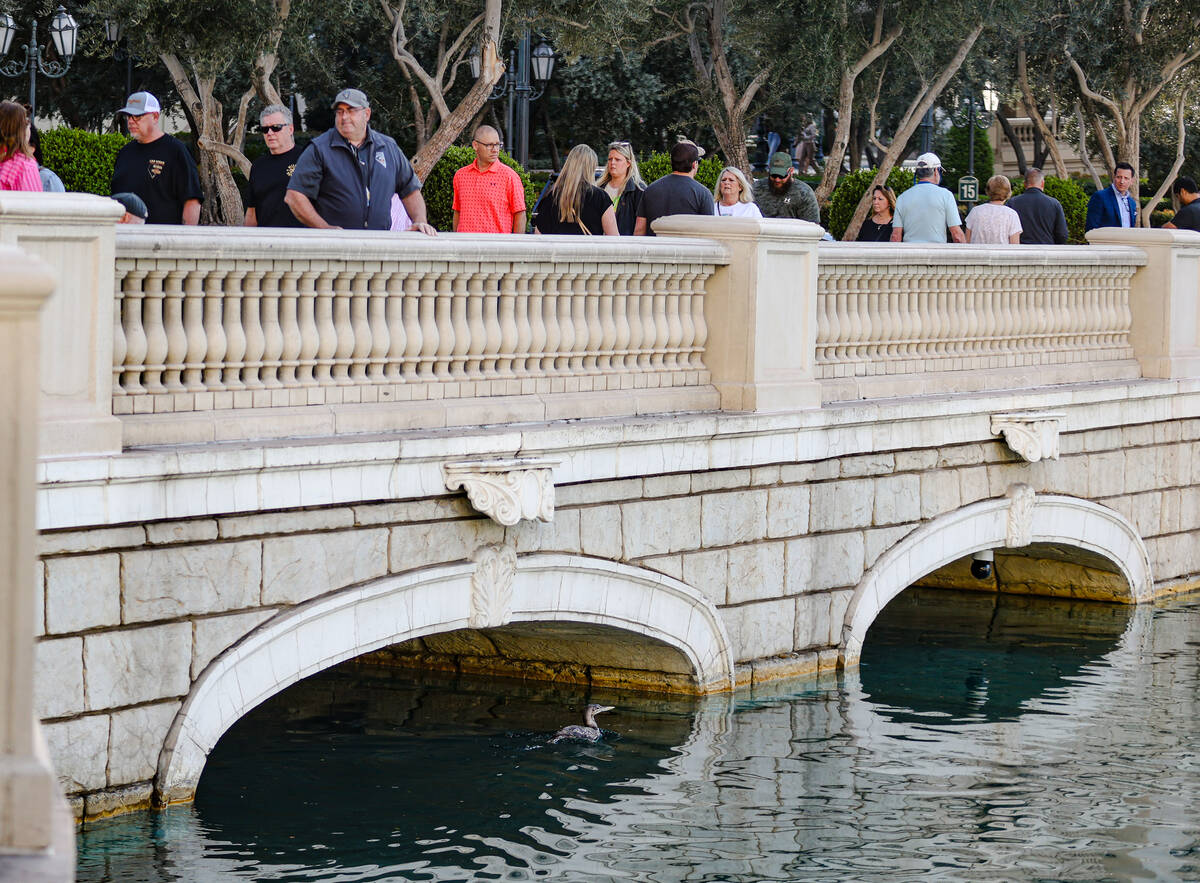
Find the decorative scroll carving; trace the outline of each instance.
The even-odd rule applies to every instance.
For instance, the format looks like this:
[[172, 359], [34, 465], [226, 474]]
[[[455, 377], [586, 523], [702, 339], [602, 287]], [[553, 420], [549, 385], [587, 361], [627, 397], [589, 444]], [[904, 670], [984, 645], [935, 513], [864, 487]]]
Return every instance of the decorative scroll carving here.
[[1037, 462], [1044, 459], [1059, 459], [1059, 424], [1065, 415], [1061, 412], [1027, 412], [1029, 413], [997, 414], [991, 416], [991, 433], [1003, 435], [1007, 445], [1023, 459], [1029, 462]]
[[468, 622], [469, 627], [477, 629], [504, 626], [511, 618], [514, 579], [516, 570], [516, 551], [509, 545], [484, 545], [475, 550], [471, 557], [476, 564], [476, 568], [471, 578], [470, 612]]
[[538, 458], [516, 458], [508, 459], [465, 461], [444, 464], [443, 468], [447, 490], [464, 488], [473, 507], [504, 526], [513, 526], [523, 519], [549, 522], [553, 520], [554, 510], [553, 468], [560, 461]]
[[1032, 542], [1033, 514], [1036, 494], [1031, 486], [1024, 484], [1012, 484], [1006, 494], [1010, 501], [1007, 520], [1005, 546], [1011, 548], [1027, 547]]

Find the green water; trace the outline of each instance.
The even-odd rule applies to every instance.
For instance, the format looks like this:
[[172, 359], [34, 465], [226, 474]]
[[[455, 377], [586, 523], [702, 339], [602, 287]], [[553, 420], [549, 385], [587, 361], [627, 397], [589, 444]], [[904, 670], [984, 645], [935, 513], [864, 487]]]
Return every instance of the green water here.
[[[446, 679], [347, 665], [314, 677], [261, 706], [225, 735], [210, 759], [193, 805], [88, 824], [78, 836], [80, 881], [644, 880], [651, 881], [970, 880], [1200, 880], [1200, 745], [1200, 599], [1138, 609], [1048, 600], [908, 592], [890, 606], [870, 632], [857, 673], [703, 701], [663, 699], [480, 679]], [[610, 733], [600, 745], [546, 744], [550, 734], [590, 700], [618, 706], [599, 721]]]

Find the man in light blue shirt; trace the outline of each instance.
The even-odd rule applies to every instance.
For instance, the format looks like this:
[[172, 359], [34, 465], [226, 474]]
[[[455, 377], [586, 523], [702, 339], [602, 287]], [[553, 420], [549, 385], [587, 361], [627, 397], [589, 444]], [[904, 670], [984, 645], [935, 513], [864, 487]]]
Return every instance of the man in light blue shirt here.
[[917, 183], [897, 197], [893, 220], [891, 242], [947, 243], [948, 236], [958, 243], [966, 242], [954, 196], [947, 190], [939, 186], [941, 178], [941, 161], [934, 153], [925, 153], [918, 157], [915, 172]]

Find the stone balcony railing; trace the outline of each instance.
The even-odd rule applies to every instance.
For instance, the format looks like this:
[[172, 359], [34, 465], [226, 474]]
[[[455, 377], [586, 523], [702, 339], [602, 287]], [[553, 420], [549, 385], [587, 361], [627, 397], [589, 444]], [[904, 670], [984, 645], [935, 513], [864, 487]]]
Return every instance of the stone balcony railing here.
[[819, 244], [819, 227], [791, 221], [680, 217], [659, 220], [656, 239], [388, 234], [212, 228], [113, 228], [111, 202], [82, 195], [0, 194], [0, 238], [39, 255], [57, 270], [59, 286], [44, 312], [41, 450], [47, 457], [110, 452], [129, 446], [308, 436], [719, 410], [747, 412], [800, 410], [832, 402], [1147, 377], [1200, 377], [1197, 302], [1200, 289], [1200, 236], [1180, 230], [1093, 231], [1089, 247], [1007, 247]]

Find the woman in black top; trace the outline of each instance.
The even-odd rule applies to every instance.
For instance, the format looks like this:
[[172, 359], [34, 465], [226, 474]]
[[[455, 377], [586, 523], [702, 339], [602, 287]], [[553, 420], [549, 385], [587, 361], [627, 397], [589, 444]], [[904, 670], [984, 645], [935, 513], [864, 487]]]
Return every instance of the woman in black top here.
[[597, 159], [595, 152], [590, 147], [580, 144], [571, 149], [557, 179], [538, 204], [534, 222], [535, 234], [619, 235], [612, 201], [606, 192], [593, 184]]
[[889, 242], [892, 234], [892, 226], [895, 204], [895, 195], [891, 188], [881, 185], [876, 185], [873, 190], [872, 201], [872, 213], [863, 223], [858, 234], [856, 241], [861, 242]]
[[623, 235], [633, 235], [643, 192], [646, 186], [640, 175], [639, 168], [630, 143], [626, 141], [617, 141], [608, 144], [608, 154], [605, 170], [596, 185], [606, 190], [613, 202], [619, 233]]

